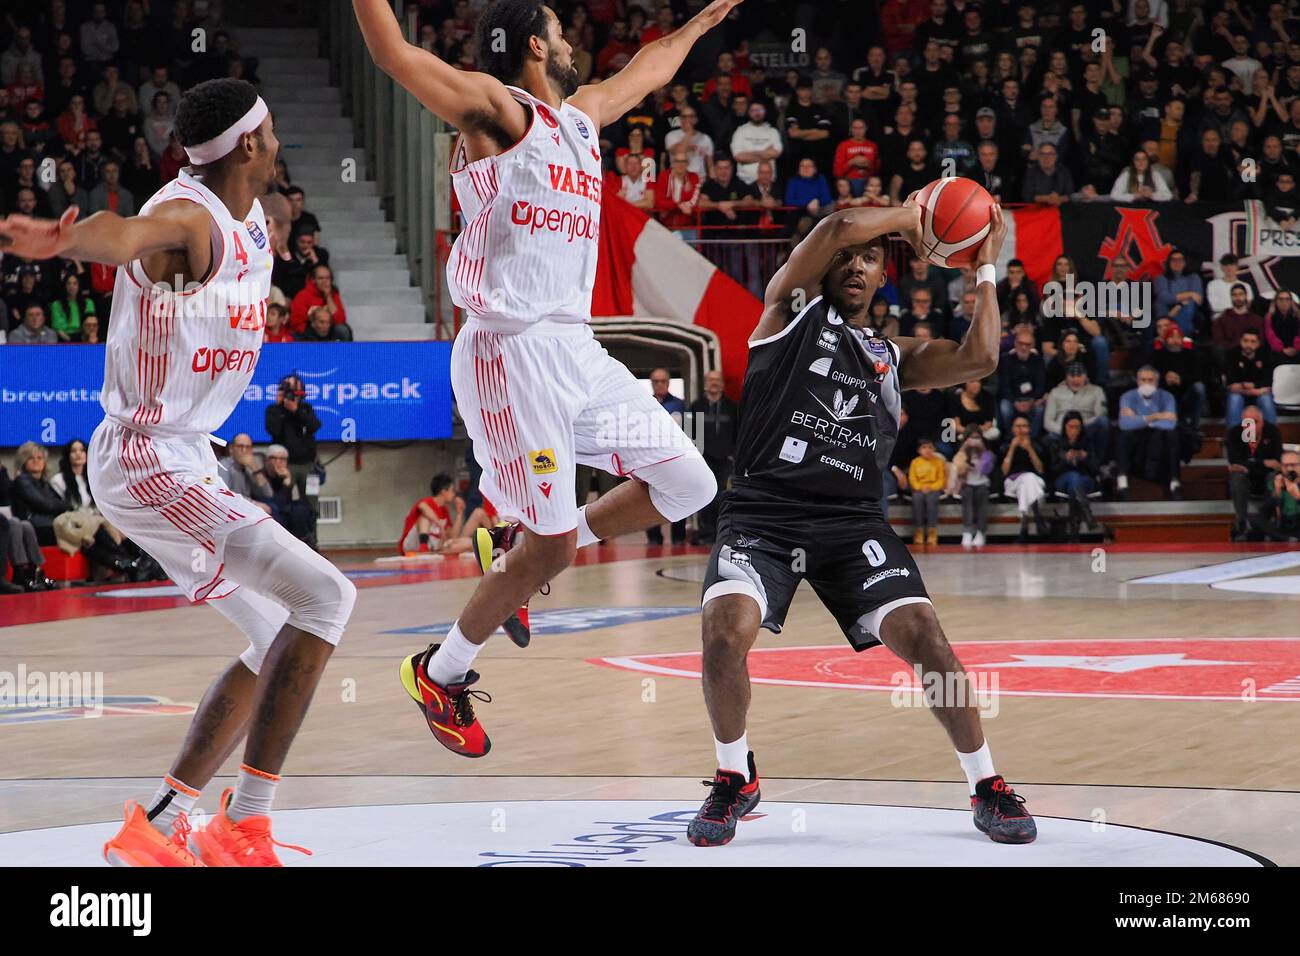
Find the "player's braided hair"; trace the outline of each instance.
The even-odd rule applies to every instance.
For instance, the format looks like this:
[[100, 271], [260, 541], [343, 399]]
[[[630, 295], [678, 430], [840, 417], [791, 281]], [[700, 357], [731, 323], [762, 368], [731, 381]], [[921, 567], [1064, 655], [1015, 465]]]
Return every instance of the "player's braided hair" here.
[[196, 85], [182, 96], [177, 111], [175, 127], [182, 146], [190, 147], [209, 141], [227, 130], [254, 106], [258, 95], [256, 89], [246, 81], [230, 78], [219, 78], [205, 81]]
[[548, 27], [544, 3], [540, 0], [495, 0], [481, 14], [477, 28], [476, 39], [478, 69], [504, 82], [512, 82], [518, 79], [526, 62], [529, 40], [534, 36], [545, 37]]

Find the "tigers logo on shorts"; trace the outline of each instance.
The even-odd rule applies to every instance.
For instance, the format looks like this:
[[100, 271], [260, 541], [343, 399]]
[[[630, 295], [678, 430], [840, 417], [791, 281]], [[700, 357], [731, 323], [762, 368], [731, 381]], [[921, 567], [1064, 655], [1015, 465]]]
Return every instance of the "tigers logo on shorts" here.
[[532, 471], [536, 475], [552, 474], [558, 471], [558, 465], [553, 447], [529, 452], [529, 459]]

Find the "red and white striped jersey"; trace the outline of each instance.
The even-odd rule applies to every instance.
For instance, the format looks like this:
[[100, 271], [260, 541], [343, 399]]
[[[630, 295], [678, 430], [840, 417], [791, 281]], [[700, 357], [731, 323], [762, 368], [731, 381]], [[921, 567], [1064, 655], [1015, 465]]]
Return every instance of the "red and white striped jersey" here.
[[236, 407], [252, 376], [260, 355], [273, 260], [265, 216], [257, 199], [242, 222], [234, 218], [224, 204], [198, 180], [184, 171], [150, 198], [141, 209], [141, 216], [163, 201], [186, 200], [201, 204], [211, 216], [213, 260], [207, 279], [177, 291], [179, 279], [155, 286], [145, 275], [138, 259], [117, 269], [106, 348], [105, 371], [101, 402], [107, 416], [125, 427], [155, 437], [210, 434], [222, 425]]
[[590, 116], [566, 102], [556, 111], [521, 88], [507, 87], [518, 101], [532, 109], [529, 128], [519, 142], [504, 152], [466, 164], [463, 140], [453, 150], [451, 176], [465, 225], [454, 244], [447, 262], [447, 280], [454, 302], [475, 317], [490, 318], [501, 331], [519, 331], [544, 318], [571, 323], [589, 322], [598, 255], [602, 177], [598, 129]]

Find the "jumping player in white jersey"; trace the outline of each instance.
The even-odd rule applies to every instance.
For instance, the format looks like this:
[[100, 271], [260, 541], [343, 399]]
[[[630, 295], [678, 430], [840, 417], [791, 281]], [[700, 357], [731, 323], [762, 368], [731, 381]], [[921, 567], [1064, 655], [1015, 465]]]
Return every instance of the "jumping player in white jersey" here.
[[[337, 569], [224, 484], [218, 472], [209, 434], [229, 417], [249, 383], [260, 353], [273, 258], [273, 229], [283, 244], [289, 209], [269, 225], [258, 199], [272, 186], [278, 146], [268, 108], [249, 83], [225, 78], [199, 84], [180, 100], [175, 127], [192, 163], [128, 219], [103, 211], [79, 223], [73, 206], [57, 222], [14, 216], [0, 222], [0, 247], [31, 258], [67, 257], [118, 266], [107, 342], [102, 403], [106, 416], [91, 441], [89, 479], [103, 515], [157, 560], [193, 602], [205, 601], [239, 627], [251, 645], [214, 681], [202, 700], [179, 755], [148, 805], [127, 802], [125, 826], [103, 849], [110, 864], [133, 866], [278, 866], [268, 818], [279, 773], [328, 659], [351, 614], [356, 589]], [[223, 794], [211, 823], [191, 834], [188, 817], [201, 791], [245, 735], [247, 739], [237, 785]]]
[[[470, 668], [483, 642], [538, 590], [572, 562], [576, 549], [620, 534], [686, 518], [713, 500], [717, 483], [696, 448], [629, 371], [600, 347], [588, 325], [598, 252], [601, 192], [600, 130], [673, 78], [695, 41], [727, 16], [741, 0], [716, 0], [678, 30], [640, 50], [623, 70], [600, 83], [581, 87], [557, 16], [539, 0], [496, 0], [483, 10], [478, 27], [478, 72], [462, 72], [404, 39], [387, 0], [354, 0], [354, 10], [376, 65], [462, 134], [453, 153], [452, 180], [467, 223], [448, 260], [447, 279], [454, 301], [469, 314], [452, 350], [452, 376], [457, 402], [483, 473], [480, 486], [502, 514], [520, 523], [508, 555], [494, 563], [443, 642], [402, 661], [401, 680], [437, 739], [456, 754], [481, 757], [491, 745], [473, 711], [470, 686], [479, 678]], [[581, 463], [633, 478], [586, 508], [575, 504], [575, 465]], [[527, 629], [510, 633], [517, 643], [527, 643]]]

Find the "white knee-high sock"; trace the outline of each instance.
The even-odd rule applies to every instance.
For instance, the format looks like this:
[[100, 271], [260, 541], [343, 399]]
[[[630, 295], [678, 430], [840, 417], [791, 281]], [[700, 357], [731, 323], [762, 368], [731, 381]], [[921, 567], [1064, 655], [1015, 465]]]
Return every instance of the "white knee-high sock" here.
[[749, 775], [747, 732], [741, 735], [735, 742], [725, 743], [715, 738], [715, 748], [719, 769], [731, 771], [739, 773], [747, 779]]
[[587, 507], [585, 505], [578, 509], [577, 528], [577, 538], [576, 547], [581, 548], [597, 543], [600, 539], [595, 535], [587, 521], [586, 514]]
[[178, 779], [169, 775], [164, 775], [154, 796], [146, 806], [146, 812], [151, 824], [163, 834], [170, 836], [177, 817], [184, 812], [187, 816], [192, 812], [200, 793], [197, 789], [190, 787]]
[[430, 679], [440, 686], [456, 683], [464, 679], [482, 646], [471, 642], [463, 634], [457, 621], [452, 627], [440, 647], [433, 655], [427, 667]]
[[971, 794], [975, 793], [976, 785], [979, 781], [996, 775], [989, 746], [986, 739], [983, 744], [977, 751], [970, 753], [956, 752], [963, 771], [968, 780], [969, 787]]
[[237, 822], [249, 817], [270, 815], [276, 789], [280, 780], [278, 775], [265, 772], [241, 763], [238, 779], [230, 805], [225, 810], [230, 819]]

